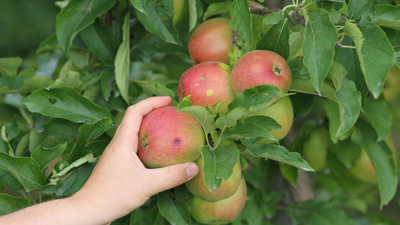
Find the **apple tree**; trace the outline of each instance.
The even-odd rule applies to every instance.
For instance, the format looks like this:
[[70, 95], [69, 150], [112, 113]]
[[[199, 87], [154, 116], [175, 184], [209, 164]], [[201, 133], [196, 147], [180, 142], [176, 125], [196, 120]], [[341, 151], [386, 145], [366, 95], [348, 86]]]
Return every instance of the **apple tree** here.
[[[400, 127], [400, 8], [399, 1], [360, 0], [296, 0], [280, 9], [269, 9], [261, 5], [264, 1], [229, 0], [65, 0], [56, 3], [60, 10], [55, 22], [56, 32], [41, 43], [36, 49], [37, 65], [31, 68], [20, 57], [0, 58], [0, 202], [0, 216], [37, 203], [70, 196], [77, 192], [87, 180], [104, 150], [111, 140], [128, 106], [152, 96], [171, 96], [173, 106], [196, 119], [204, 133], [204, 146], [199, 149], [201, 157], [197, 162], [201, 170], [197, 180], [153, 196], [147, 203], [111, 225], [198, 224], [216, 222], [238, 225], [321, 224], [325, 225], [398, 224], [400, 218], [390, 212], [399, 210], [398, 178], [396, 145]], [[198, 192], [212, 200], [218, 195], [223, 195], [226, 201], [218, 207], [237, 211], [233, 217], [221, 219], [219, 213], [202, 208], [205, 201], [196, 197]], [[247, 84], [246, 82], [262, 73], [270, 63], [274, 74], [285, 82], [269, 80]], [[198, 96], [181, 85], [196, 86], [200, 85], [180, 78], [198, 75], [199, 80], [206, 81], [203, 94]], [[193, 74], [192, 68], [201, 68], [206, 72], [217, 71], [211, 76]], [[220, 188], [234, 184], [235, 188], [228, 194]], [[212, 104], [204, 99], [214, 95]], [[227, 88], [228, 92], [218, 92], [218, 88]]]

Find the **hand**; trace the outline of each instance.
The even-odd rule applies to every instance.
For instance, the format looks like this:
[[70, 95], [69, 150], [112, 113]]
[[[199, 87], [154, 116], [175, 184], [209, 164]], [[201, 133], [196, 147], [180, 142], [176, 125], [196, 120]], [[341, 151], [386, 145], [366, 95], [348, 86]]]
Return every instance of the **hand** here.
[[147, 169], [142, 163], [137, 155], [138, 141], [138, 134], [141, 122], [144, 116], [155, 109], [169, 104], [171, 100], [169, 97], [153, 97], [142, 101], [128, 108], [122, 121], [116, 132], [115, 136], [102, 155], [94, 170], [86, 183], [71, 199], [76, 204], [81, 204], [93, 208], [92, 213], [101, 218], [101, 222], [108, 223], [129, 213], [143, 204], [153, 195], [159, 192], [170, 189], [183, 183], [194, 177], [198, 172], [198, 166], [192, 162], [175, 165], [157, 169]]

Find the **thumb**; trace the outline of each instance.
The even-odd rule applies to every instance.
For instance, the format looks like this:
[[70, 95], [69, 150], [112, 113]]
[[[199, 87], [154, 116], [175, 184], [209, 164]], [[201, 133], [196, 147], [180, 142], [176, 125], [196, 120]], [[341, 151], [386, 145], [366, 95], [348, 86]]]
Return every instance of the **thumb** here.
[[192, 162], [187, 162], [189, 163], [184, 163], [165, 167], [156, 169], [150, 169], [148, 175], [148, 180], [153, 185], [150, 185], [149, 189], [150, 195], [154, 195], [160, 192], [173, 188], [182, 184], [188, 181], [198, 174], [199, 170], [197, 164]]

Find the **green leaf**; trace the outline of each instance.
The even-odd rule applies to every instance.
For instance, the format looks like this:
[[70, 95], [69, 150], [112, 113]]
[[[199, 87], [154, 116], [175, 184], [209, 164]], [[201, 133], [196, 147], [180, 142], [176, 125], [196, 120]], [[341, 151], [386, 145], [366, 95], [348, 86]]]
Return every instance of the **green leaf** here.
[[300, 154], [296, 152], [289, 152], [285, 147], [277, 145], [263, 145], [255, 144], [253, 145], [247, 146], [247, 148], [240, 154], [248, 155], [256, 157], [261, 157], [267, 159], [271, 159], [279, 162], [288, 164], [307, 171], [314, 171], [305, 160], [302, 159]]
[[382, 27], [386, 27], [395, 29], [399, 30], [400, 28], [400, 5], [375, 5], [370, 9], [371, 10], [362, 16], [365, 17], [372, 22]]
[[67, 145], [67, 143], [63, 143], [65, 144], [61, 144], [53, 148], [46, 148], [41, 146], [39, 147], [33, 152], [32, 157], [33, 158], [36, 160], [39, 165], [40, 170], [43, 171], [51, 162], [57, 158], [60, 153], [66, 149]]
[[0, 184], [4, 185], [11, 189], [11, 190], [20, 191], [24, 189], [20, 182], [12, 175], [7, 171], [2, 169], [0, 169]]
[[343, 78], [347, 75], [347, 72], [343, 66], [339, 63], [334, 61], [330, 69], [329, 74], [334, 82], [335, 88], [337, 91], [341, 89], [342, 85]]
[[206, 12], [205, 10], [203, 19], [204, 21], [210, 17], [221, 14], [225, 14], [229, 13], [233, 3], [231, 2], [233, 1], [228, 1], [224, 2], [221, 2], [213, 3], [208, 6]]
[[238, 0], [233, 3], [231, 10], [231, 14], [232, 20], [230, 24], [231, 28], [237, 32], [235, 34], [236, 38], [236, 42], [243, 50], [244, 54], [250, 51], [253, 43], [252, 19], [250, 11], [249, 3], [245, 0]]
[[30, 200], [25, 198], [15, 197], [9, 195], [4, 193], [0, 193], [0, 216], [8, 214], [19, 210], [29, 206], [31, 205]]
[[47, 183], [45, 176], [40, 171], [39, 165], [33, 158], [25, 157], [13, 157], [4, 153], [0, 152], [0, 168], [7, 171], [11, 174], [23, 185], [24, 189], [28, 192], [32, 190], [40, 188]]
[[323, 202], [316, 200], [310, 200], [308, 201], [298, 202], [290, 204], [285, 210], [287, 214], [291, 219], [294, 224], [313, 224], [336, 225], [344, 225], [342, 224], [351, 225], [356, 225], [353, 221], [343, 210], [338, 208], [334, 206], [328, 202]]
[[50, 90], [51, 89], [59, 87], [71, 87], [75, 89], [79, 89], [80, 86], [81, 88], [82, 82], [80, 79], [80, 75], [78, 72], [72, 71], [70, 71], [65, 74], [65, 78], [64, 76], [60, 76], [54, 83], [49, 86]]
[[296, 56], [299, 50], [300, 50], [304, 40], [304, 30], [305, 30], [303, 26], [301, 26], [301, 28], [299, 31], [293, 32], [290, 34], [289, 39], [289, 55], [288, 60], [289, 62], [293, 60]]
[[302, 11], [306, 21], [306, 28], [304, 32], [304, 41], [302, 45], [302, 54], [304, 57], [304, 63], [310, 73], [312, 80], [312, 84], [319, 94], [321, 94], [320, 88], [332, 64], [334, 56], [334, 48], [337, 42], [338, 34], [336, 27], [332, 23], [326, 10], [322, 9], [318, 9], [308, 14], [303, 10]]
[[[339, 115], [335, 118], [340, 118], [334, 123], [336, 132], [334, 136], [335, 137], [339, 136], [344, 133], [348, 131], [356, 122], [360, 112], [361, 106], [361, 96], [355, 87], [353, 82], [344, 78], [342, 82], [342, 86], [340, 90], [336, 93], [335, 89], [326, 83], [322, 83], [321, 88], [321, 96], [331, 100], [338, 104], [338, 109]], [[291, 91], [313, 94], [318, 95], [315, 91], [312, 84], [310, 79], [303, 79], [295, 78], [292, 82]]]
[[287, 19], [281, 19], [278, 23], [274, 25], [265, 33], [261, 39], [257, 44], [256, 49], [259, 50], [267, 50], [272, 51], [278, 54], [284, 58], [287, 59], [289, 58], [289, 34], [290, 36], [288, 21], [287, 23]]
[[377, 141], [380, 141], [386, 138], [390, 134], [393, 120], [392, 118], [392, 114], [386, 102], [382, 96], [380, 98], [376, 99], [372, 98], [372, 96], [367, 96], [364, 100], [364, 112], [368, 119], [370, 120], [378, 135], [378, 137]]
[[56, 24], [56, 31], [58, 40], [61, 46], [65, 53], [67, 53], [69, 46], [74, 38], [78, 32], [84, 29], [89, 25], [93, 23], [96, 18], [111, 8], [115, 4], [116, 0], [71, 0], [66, 7], [62, 8], [61, 12], [57, 15]]
[[157, 223], [159, 216], [159, 210], [157, 207], [149, 208], [145, 207], [142, 207], [138, 208], [131, 213], [130, 221], [130, 225], [154, 225]]
[[104, 62], [109, 64], [113, 64], [116, 52], [111, 34], [108, 28], [106, 23], [102, 20], [96, 18], [95, 22], [87, 27], [79, 33], [80, 37], [92, 53]]
[[203, 5], [201, 1], [199, 0], [188, 0], [189, 10], [189, 33], [193, 31], [195, 27], [199, 25], [201, 22], [202, 17], [203, 13]]
[[90, 125], [85, 124], [80, 126], [79, 131], [79, 135], [77, 139], [74, 147], [70, 156], [70, 161], [72, 162], [84, 156], [84, 147], [91, 141], [95, 139], [105, 132], [111, 125], [112, 123], [112, 119], [110, 118], [103, 118]]
[[96, 141], [88, 142], [85, 147], [81, 154], [82, 155], [94, 154], [93, 155], [94, 157], [98, 157], [101, 156], [104, 151], [109, 144], [111, 142], [107, 140], [100, 140]]
[[182, 100], [177, 106], [178, 110], [180, 110], [186, 107], [192, 106], [192, 103], [190, 99], [190, 95], [186, 96], [182, 99]]
[[147, 0], [130, 0], [133, 6], [140, 12], [146, 14], [144, 15], [148, 15], [146, 7], [146, 5], [145, 5]]
[[258, 125], [254, 123], [244, 122], [238, 122], [237, 125], [232, 128], [228, 128], [223, 134], [222, 138], [224, 139], [228, 138], [237, 139], [242, 139], [261, 138], [267, 138], [274, 141], [278, 141], [261, 125]]
[[222, 180], [228, 180], [232, 174], [234, 165], [238, 162], [239, 158], [239, 151], [233, 143], [228, 145], [220, 145], [214, 150], [210, 150], [208, 146], [204, 146], [204, 147], [200, 149], [201, 154], [204, 159], [204, 164], [203, 169], [205, 177], [205, 181], [208, 189], [211, 193], [215, 189], [220, 187]]
[[160, 213], [160, 214], [172, 224], [181, 225], [185, 225], [190, 224], [191, 220], [190, 215], [190, 207], [186, 202], [180, 201], [174, 201], [165, 193], [167, 192], [162, 192], [158, 194], [157, 195], [157, 206], [159, 207]]
[[362, 147], [366, 152], [375, 170], [378, 181], [379, 191], [380, 189], [381, 202], [380, 206], [386, 205], [394, 196], [396, 192], [397, 184], [397, 170], [394, 161], [392, 152], [384, 141], [377, 142], [378, 136], [375, 131], [370, 125], [363, 121], [359, 119], [358, 125], [353, 133], [351, 137], [352, 141]]
[[395, 56], [393, 48], [390, 43], [385, 34], [379, 26], [362, 26], [359, 28], [354, 24], [348, 21], [347, 21], [344, 27], [344, 31], [351, 37], [356, 46], [361, 69], [362, 70], [368, 87], [376, 99], [382, 91], [385, 78], [391, 67], [395, 62]]
[[348, 14], [350, 18], [351, 19], [355, 19], [361, 16], [368, 11], [371, 7], [374, 1], [375, 0], [349, 0], [348, 7]]
[[297, 182], [298, 178], [298, 168], [295, 167], [284, 163], [280, 163], [280, 170], [282, 175], [293, 187], [297, 188], [298, 186]]
[[180, 112], [184, 112], [187, 113], [192, 116], [199, 122], [206, 134], [207, 134], [214, 130], [214, 119], [212, 115], [204, 108], [199, 106], [189, 106], [179, 110]]
[[15, 116], [14, 115], [14, 120], [6, 125], [6, 128], [7, 140], [10, 141], [16, 137], [18, 136], [19, 132], [19, 127]]
[[145, 28], [149, 32], [157, 35], [163, 39], [166, 42], [177, 44], [180, 44], [178, 37], [178, 33], [173, 24], [173, 20], [174, 4], [173, 0], [159, 0], [156, 2], [149, 0], [145, 1], [145, 7], [147, 10], [147, 14], [139, 11], [137, 12], [137, 16], [140, 21]]
[[123, 41], [119, 47], [115, 58], [115, 78], [116, 82], [121, 94], [125, 101], [129, 104], [129, 74], [130, 50], [129, 46], [130, 38], [130, 28], [129, 24], [130, 14], [128, 13], [125, 17], [123, 27]]
[[36, 52], [38, 54], [48, 51], [52, 51], [57, 49], [61, 49], [61, 46], [59, 45], [56, 33], [55, 33], [50, 36], [50, 37], [45, 40], [41, 42]]
[[46, 135], [55, 139], [61, 143], [65, 142], [69, 142], [73, 140], [79, 135], [79, 131], [78, 130], [80, 126], [80, 124], [74, 123], [68, 120], [60, 119], [55, 118], [55, 119], [50, 120], [45, 126], [45, 133]]
[[182, 44], [180, 45], [169, 43], [164, 42], [160, 37], [156, 35], [151, 34], [146, 36], [146, 38], [141, 39], [136, 45], [138, 49], [146, 55], [152, 55], [155, 53], [166, 53], [173, 54], [187, 58], [189, 58], [188, 45], [187, 41], [183, 38], [179, 38], [179, 40]]
[[112, 116], [108, 110], [104, 108], [98, 106], [94, 104], [87, 99], [77, 93], [74, 89], [66, 87], [61, 88], [51, 89], [49, 90], [41, 89], [34, 92], [26, 98], [23, 102], [30, 111], [39, 113], [43, 115], [59, 118], [67, 119], [73, 122], [80, 123], [86, 122], [87, 123], [93, 123], [98, 120], [105, 117], [112, 118]]
[[347, 191], [355, 191], [359, 190], [360, 186], [358, 182], [356, 182], [354, 178], [351, 174], [348, 168], [347, 168], [338, 160], [336, 156], [332, 154], [328, 154], [327, 159], [327, 163], [328, 167], [331, 171], [332, 174], [334, 178], [341, 188], [342, 188]]
[[13, 76], [17, 75], [17, 70], [20, 65], [21, 65], [22, 61], [22, 59], [18, 57], [15, 57], [11, 58], [0, 58], [0, 74], [3, 76]]
[[350, 138], [345, 139], [347, 140], [340, 141], [331, 148], [331, 152], [335, 154], [337, 158], [342, 164], [348, 168], [351, 168], [354, 164], [355, 161], [360, 157], [361, 153], [361, 148], [356, 144], [352, 142]]
[[34, 150], [40, 146], [42, 146], [47, 148], [51, 148], [56, 146], [60, 143], [58, 141], [51, 137], [48, 137], [43, 131], [42, 133], [32, 128], [29, 134], [29, 151], [31, 155], [33, 154]]

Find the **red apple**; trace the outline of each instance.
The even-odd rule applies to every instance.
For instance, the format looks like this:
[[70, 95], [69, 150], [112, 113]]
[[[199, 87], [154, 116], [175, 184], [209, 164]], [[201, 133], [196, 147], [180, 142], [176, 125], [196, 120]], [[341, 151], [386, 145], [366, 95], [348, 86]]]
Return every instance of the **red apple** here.
[[200, 150], [204, 145], [204, 133], [200, 125], [195, 118], [184, 112], [178, 112], [177, 108], [172, 106], [166, 106], [154, 110], [144, 117], [139, 132], [138, 155], [144, 165], [150, 168], [162, 167], [186, 162], [195, 161], [200, 157]]
[[229, 63], [229, 58], [228, 54], [232, 45], [232, 30], [230, 27], [230, 20], [223, 18], [214, 18], [216, 19], [211, 19], [203, 23], [194, 30], [189, 39], [189, 52], [193, 61], [193, 66], [203, 62], [212, 61], [216, 61], [223, 62], [227, 64]]
[[238, 189], [235, 194], [228, 198], [220, 201], [214, 202], [208, 202], [196, 197], [194, 197], [190, 203], [191, 211], [191, 216], [198, 222], [204, 224], [226, 224], [231, 222], [235, 220], [238, 216], [242, 210], [245, 204], [246, 200], [247, 192], [245, 180], [242, 178]]
[[219, 62], [206, 62], [195, 66], [187, 70], [181, 77], [179, 81], [178, 93], [180, 100], [189, 95], [193, 105], [201, 106], [204, 107], [208, 105], [212, 110], [212, 106], [218, 102], [224, 101], [220, 107], [218, 111], [221, 113], [225, 113], [229, 103], [232, 101], [235, 96], [231, 88], [229, 78], [229, 73], [221, 67]]
[[237, 94], [241, 93], [244, 90], [256, 86], [260, 85], [267, 84], [273, 85], [277, 87], [285, 93], [288, 91], [291, 85], [292, 79], [291, 71], [285, 59], [276, 53], [269, 51], [260, 50], [256, 50], [248, 53], [241, 57], [235, 65], [231, 73], [231, 84], [234, 92]]
[[203, 170], [204, 164], [204, 158], [200, 157], [196, 162], [199, 168], [199, 172], [196, 177], [189, 181], [185, 183], [186, 186], [191, 193], [195, 196], [203, 200], [211, 202], [219, 201], [227, 198], [233, 195], [237, 190], [239, 186], [242, 175], [241, 170], [241, 166], [239, 160], [233, 168], [233, 172], [228, 180], [223, 180], [220, 187], [213, 190], [213, 192], [210, 192], [205, 182], [205, 175]]

